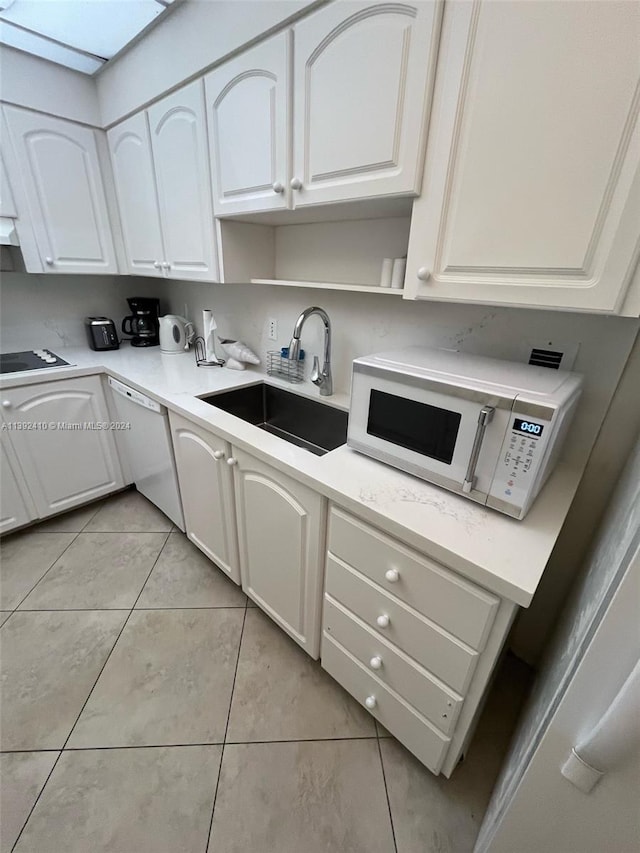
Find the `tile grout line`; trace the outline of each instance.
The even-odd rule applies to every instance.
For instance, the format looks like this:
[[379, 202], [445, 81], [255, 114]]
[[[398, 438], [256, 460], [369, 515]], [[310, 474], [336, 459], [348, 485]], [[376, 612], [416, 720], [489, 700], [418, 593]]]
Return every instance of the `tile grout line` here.
[[223, 739], [218, 772], [212, 805], [209, 827], [206, 839], [206, 845], [204, 849], [204, 853], [209, 853], [210, 842], [214, 816], [218, 793], [222, 771], [222, 767], [227, 736], [236, 681], [243, 638], [245, 627], [248, 608], [248, 596], [246, 599], [236, 661], [227, 717]]
[[[335, 743], [333, 742], [376, 740], [376, 736], [356, 736], [351, 735], [343, 737], [321, 738], [317, 737], [311, 738], [280, 739], [272, 740], [244, 741], [216, 741], [173, 743], [159, 743], [120, 745], [71, 747], [64, 747], [65, 752], [95, 751], [100, 750], [162, 748], [179, 748], [192, 746], [257, 745], [301, 743]], [[43, 748], [41, 749], [19, 749], [1, 750], [0, 754], [54, 752], [58, 752], [60, 748]]]
[[40, 583], [44, 579], [57, 563], [73, 544], [84, 530], [84, 527], [83, 530], [77, 531], [70, 542], [52, 563], [44, 573], [28, 591], [19, 601], [15, 608], [11, 612], [12, 615], [17, 612], [18, 612], [21, 605], [35, 589]]
[[[13, 852], [20, 839], [22, 834], [32, 815], [50, 779], [81, 716], [125, 628], [131, 616], [149, 577], [153, 571], [169, 537], [169, 533], [167, 533], [164, 542], [157, 555], [153, 563], [145, 581], [128, 614], [102, 666], [99, 671], [95, 680], [71, 728], [69, 733], [60, 750], [58, 756], [51, 769], [44, 784], [38, 794], [29, 812], [11, 849], [11, 853]], [[81, 530], [77, 535], [80, 535]]]
[[394, 849], [395, 853], [398, 853], [398, 849], [392, 812], [384, 765], [380, 741], [379, 730], [377, 719], [373, 722], [375, 723], [376, 739], [382, 773], [384, 787], [387, 803], [391, 829]]

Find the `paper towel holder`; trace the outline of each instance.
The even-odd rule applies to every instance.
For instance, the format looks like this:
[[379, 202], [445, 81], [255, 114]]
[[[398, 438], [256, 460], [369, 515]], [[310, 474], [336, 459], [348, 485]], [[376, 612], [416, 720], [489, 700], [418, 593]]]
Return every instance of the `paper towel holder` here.
[[214, 351], [214, 360], [206, 360], [206, 350], [205, 341], [202, 336], [198, 336], [193, 340], [195, 358], [197, 367], [212, 367], [214, 366], [223, 367], [226, 360], [218, 358]]

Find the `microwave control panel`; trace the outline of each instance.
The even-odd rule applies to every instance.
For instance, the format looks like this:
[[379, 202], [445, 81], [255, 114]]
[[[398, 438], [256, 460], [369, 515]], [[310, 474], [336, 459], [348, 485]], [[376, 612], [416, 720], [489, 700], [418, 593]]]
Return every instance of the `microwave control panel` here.
[[510, 427], [506, 432], [491, 489], [491, 495], [501, 500], [519, 507], [524, 506], [529, 494], [542, 458], [544, 456], [550, 424], [532, 419], [530, 420], [513, 415]]

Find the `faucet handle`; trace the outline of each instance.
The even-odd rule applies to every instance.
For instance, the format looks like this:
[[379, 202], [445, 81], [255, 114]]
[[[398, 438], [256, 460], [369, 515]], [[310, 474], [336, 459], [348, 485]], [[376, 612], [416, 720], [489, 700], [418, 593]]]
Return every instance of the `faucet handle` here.
[[318, 356], [314, 356], [313, 361], [313, 365], [310, 377], [312, 383], [319, 385], [321, 384], [322, 380], [319, 364], [319, 360]]

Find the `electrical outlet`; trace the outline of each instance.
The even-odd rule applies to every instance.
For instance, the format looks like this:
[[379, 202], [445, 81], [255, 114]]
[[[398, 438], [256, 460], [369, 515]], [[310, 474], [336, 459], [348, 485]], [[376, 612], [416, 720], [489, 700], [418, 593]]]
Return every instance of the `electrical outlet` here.
[[277, 341], [278, 337], [277, 319], [271, 317], [268, 321], [268, 336], [269, 340]]

